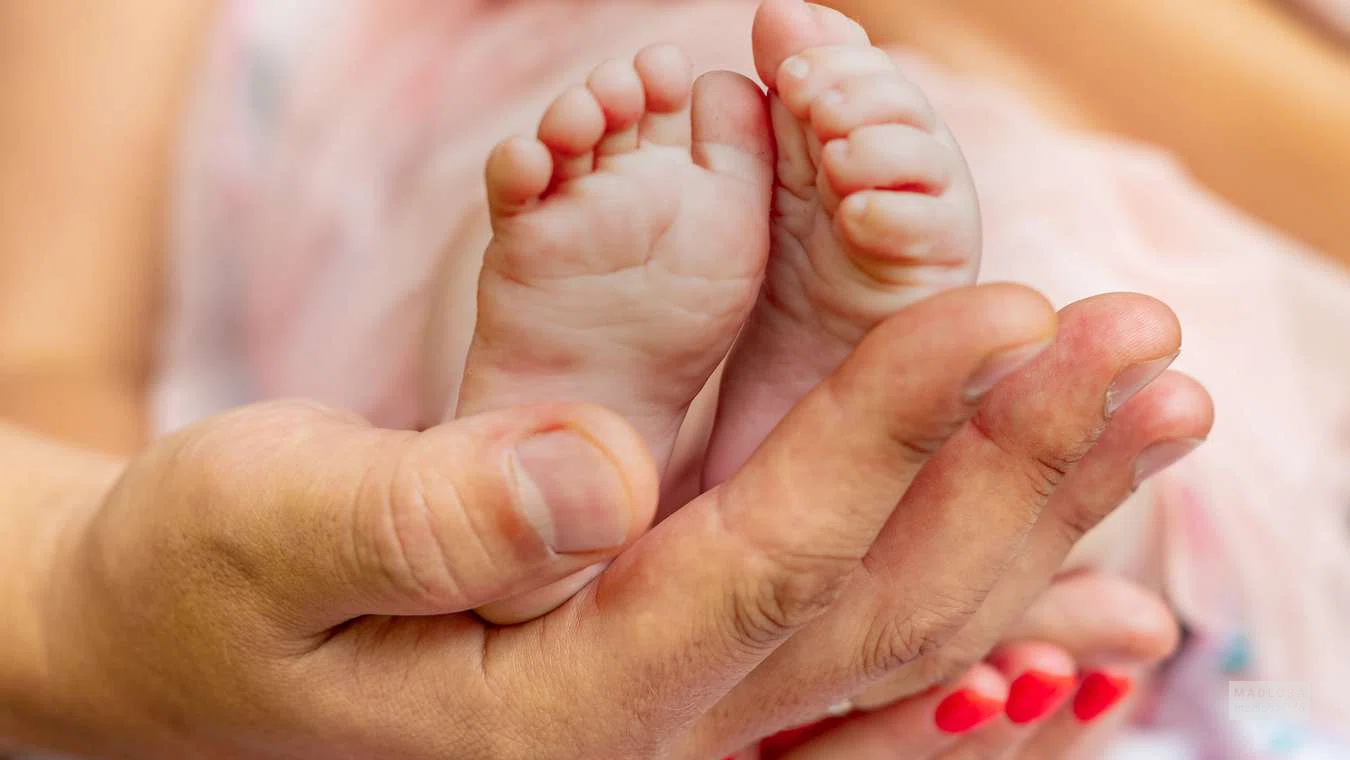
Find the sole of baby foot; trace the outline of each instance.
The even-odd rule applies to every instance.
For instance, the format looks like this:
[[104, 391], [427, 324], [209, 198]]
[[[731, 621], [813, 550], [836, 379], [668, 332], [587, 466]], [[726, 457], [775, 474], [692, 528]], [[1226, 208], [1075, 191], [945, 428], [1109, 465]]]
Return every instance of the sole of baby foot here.
[[890, 55], [871, 45], [861, 27], [837, 13], [795, 0], [768, 0], [757, 15], [754, 34], [757, 65], [769, 86], [777, 159], [770, 255], [763, 294], [727, 370], [723, 388], [722, 419], [731, 420], [715, 433], [704, 481], [713, 485], [733, 473], [793, 403], [837, 367], [868, 331], [898, 310], [943, 290], [974, 283], [981, 255], [981, 221], [973, 182], [959, 147], [922, 92], [905, 78]]
[[[585, 86], [566, 91], [548, 108], [535, 137], [510, 139], [497, 147], [488, 162], [487, 183], [494, 237], [486, 254], [479, 289], [479, 316], [456, 412], [462, 416], [504, 407], [555, 401], [582, 401], [601, 404], [623, 414], [642, 434], [663, 469], [688, 406], [729, 350], [759, 292], [768, 251], [768, 220], [773, 166], [770, 127], [763, 93], [750, 80], [725, 72], [705, 75], [691, 85], [691, 65], [672, 45], [644, 49], [631, 63], [609, 62], [596, 68]], [[513, 622], [548, 611], [576, 588], [502, 605]]]

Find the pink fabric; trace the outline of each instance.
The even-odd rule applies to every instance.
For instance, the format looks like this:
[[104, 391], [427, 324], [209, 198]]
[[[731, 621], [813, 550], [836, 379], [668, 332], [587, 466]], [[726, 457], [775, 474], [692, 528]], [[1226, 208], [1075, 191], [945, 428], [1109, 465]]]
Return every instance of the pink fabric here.
[[[550, 97], [606, 56], [626, 56], [650, 41], [685, 44], [699, 67], [749, 71], [750, 0], [663, 2], [492, 2], [473, 0], [236, 0], [223, 20], [186, 134], [175, 237], [175, 323], [165, 347], [159, 407], [165, 429], [247, 400], [300, 394], [355, 409], [386, 425], [412, 425], [452, 389], [421, 361], [429, 313], [452, 326], [472, 321], [477, 258], [488, 237], [480, 171], [490, 146], [506, 134], [530, 130]], [[1207, 383], [1221, 410], [1212, 438], [1198, 454], [1137, 495], [1092, 541], [1077, 561], [1134, 571], [1162, 567], [1162, 585], [1194, 628], [1219, 636], [1246, 629], [1256, 644], [1258, 674], [1249, 676], [1314, 682], [1313, 706], [1335, 725], [1350, 725], [1350, 659], [1343, 656], [1350, 625], [1350, 466], [1350, 277], [1238, 214], [1202, 190], [1166, 155], [1143, 146], [1056, 129], [1006, 92], [944, 75], [911, 55], [902, 57], [907, 71], [926, 88], [967, 150], [987, 216], [985, 280], [1017, 280], [1036, 286], [1060, 304], [1108, 290], [1150, 292], [1176, 308], [1186, 328], [1185, 352], [1176, 365]], [[433, 328], [432, 341], [456, 331]], [[462, 356], [462, 339], [448, 353]]]

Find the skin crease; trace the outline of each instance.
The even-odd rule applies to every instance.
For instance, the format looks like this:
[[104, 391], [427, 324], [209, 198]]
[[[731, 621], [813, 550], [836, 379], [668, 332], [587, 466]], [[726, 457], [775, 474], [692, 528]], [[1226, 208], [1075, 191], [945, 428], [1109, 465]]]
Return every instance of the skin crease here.
[[[144, 386], [154, 328], [154, 308], [128, 308], [129, 304], [152, 304], [160, 248], [154, 221], [160, 218], [166, 172], [146, 169], [167, 166], [171, 126], [186, 88], [192, 55], [211, 12], [211, 3], [152, 0], [101, 5], [92, 11], [86, 4], [59, 0], [41, 5], [0, 3], [0, 90], [6, 93], [0, 116], [0, 289], [0, 325], [1, 413], [23, 425], [61, 439], [119, 452], [136, 451], [145, 440]], [[12, 550], [1, 553], [6, 563], [0, 595], [22, 611], [31, 595], [21, 579], [48, 576], [44, 551], [70, 537], [120, 471], [122, 464], [5, 427], [0, 433], [7, 481], [27, 484], [6, 503], [6, 516], [24, 529], [3, 532]], [[21, 735], [16, 725], [29, 732], [63, 734], [69, 726], [0, 710], [0, 734]], [[21, 653], [38, 651], [37, 631], [20, 625], [2, 651], [18, 654], [17, 663], [38, 661]], [[14, 693], [40, 694], [38, 675], [0, 664], [0, 683], [21, 685]], [[53, 99], [50, 92], [102, 93], [116, 86], [124, 96], [113, 109], [103, 97]], [[37, 519], [58, 507], [68, 508], [69, 521]], [[32, 192], [44, 183], [81, 192]], [[86, 273], [74, 283], [61, 274], [73, 269]], [[72, 294], [73, 283], [90, 290]]]

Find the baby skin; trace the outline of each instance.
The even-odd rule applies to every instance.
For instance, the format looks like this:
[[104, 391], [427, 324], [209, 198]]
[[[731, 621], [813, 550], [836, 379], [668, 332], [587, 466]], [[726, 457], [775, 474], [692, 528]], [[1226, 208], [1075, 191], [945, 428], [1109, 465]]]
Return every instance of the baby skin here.
[[[739, 468], [783, 415], [838, 365], [873, 326], [905, 306], [946, 288], [973, 283], [980, 261], [980, 220], [973, 186], [960, 151], [925, 99], [857, 25], [835, 12], [793, 0], [765, 0], [752, 33], [757, 66], [770, 94], [740, 75], [717, 71], [692, 82], [691, 65], [677, 48], [648, 47], [630, 63], [608, 62], [594, 69], [585, 86], [566, 91], [549, 107], [534, 138], [514, 138], [499, 145], [488, 161], [487, 186], [493, 230], [479, 285], [479, 316], [457, 409], [460, 416], [528, 403], [577, 400], [602, 404], [624, 415], [645, 438], [659, 467], [665, 468], [690, 404], [725, 358], [718, 413], [704, 464], [704, 485], [711, 487]], [[499, 624], [530, 619], [557, 606], [593, 577], [597, 570], [479, 612]]]

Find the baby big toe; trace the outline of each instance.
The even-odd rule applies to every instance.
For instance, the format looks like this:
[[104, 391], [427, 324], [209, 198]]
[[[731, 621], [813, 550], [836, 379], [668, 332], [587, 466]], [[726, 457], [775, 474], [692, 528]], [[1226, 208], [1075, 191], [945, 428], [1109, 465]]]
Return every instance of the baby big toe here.
[[546, 191], [553, 172], [553, 163], [549, 149], [536, 139], [515, 136], [499, 144], [493, 151], [487, 163], [486, 174], [487, 195], [493, 220], [514, 215], [529, 208]]

